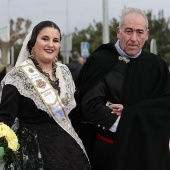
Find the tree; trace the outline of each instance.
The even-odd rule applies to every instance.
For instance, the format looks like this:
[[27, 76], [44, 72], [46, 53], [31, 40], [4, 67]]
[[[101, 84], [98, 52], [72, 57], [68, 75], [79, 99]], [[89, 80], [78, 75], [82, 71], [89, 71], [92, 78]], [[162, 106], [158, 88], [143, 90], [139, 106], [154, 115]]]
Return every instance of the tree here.
[[[11, 18], [10, 23], [10, 40], [6, 42], [0, 39], [0, 48], [2, 56], [2, 61], [1, 61], [3, 65], [7, 65], [8, 64], [7, 62], [8, 52], [15, 44], [19, 39], [23, 40], [28, 32], [28, 28], [29, 29], [31, 25], [31, 21], [30, 20], [26, 20], [22, 18], [18, 18], [16, 24]], [[25, 27], [24, 32], [22, 26], [24, 22], [25, 20]], [[14, 23], [15, 25], [15, 30], [14, 27]]]
[[75, 28], [75, 32], [73, 34], [73, 51], [79, 51], [80, 53], [80, 46], [81, 42], [89, 42], [90, 44], [90, 52], [91, 52], [98, 47], [98, 45], [102, 43], [102, 23], [100, 22], [97, 23], [95, 20], [93, 20], [93, 24], [90, 24], [87, 28], [80, 31], [79, 32], [77, 28]]
[[158, 55], [165, 59], [169, 66], [170, 64], [170, 19], [168, 16], [167, 20], [164, 16], [164, 14], [163, 10], [161, 10], [158, 12], [158, 16], [157, 18], [154, 14], [153, 16], [151, 11], [149, 11], [147, 12], [148, 22], [149, 20], [149, 25], [150, 35], [148, 40], [145, 45], [145, 48], [148, 52], [150, 48], [150, 42], [152, 38], [156, 39]]

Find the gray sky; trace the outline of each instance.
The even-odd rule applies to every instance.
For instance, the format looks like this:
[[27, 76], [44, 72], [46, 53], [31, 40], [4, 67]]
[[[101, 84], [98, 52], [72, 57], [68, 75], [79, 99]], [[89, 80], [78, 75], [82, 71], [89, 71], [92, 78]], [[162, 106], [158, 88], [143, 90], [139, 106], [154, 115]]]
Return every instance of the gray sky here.
[[[41, 21], [46, 20], [51, 20], [55, 22], [60, 28], [63, 33], [69, 32], [73, 32], [76, 26], [80, 30], [86, 28], [90, 23], [92, 24], [94, 19], [97, 22], [102, 20], [102, 14], [103, 10], [102, 8], [103, 0], [5, 0], [0, 0], [0, 28], [6, 25], [9, 18], [13, 18], [15, 22], [18, 17], [22, 17], [22, 18], [31, 20], [32, 24], [31, 28]], [[170, 0], [108, 0], [109, 6], [109, 20], [113, 18], [113, 17], [119, 20], [119, 16], [121, 12], [124, 7], [136, 7], [140, 8], [145, 11], [152, 10], [153, 14], [157, 16], [159, 10], [164, 10], [165, 17], [170, 17]], [[68, 23], [67, 20], [67, 1], [68, 1]], [[67, 24], [69, 26], [66, 28]]]

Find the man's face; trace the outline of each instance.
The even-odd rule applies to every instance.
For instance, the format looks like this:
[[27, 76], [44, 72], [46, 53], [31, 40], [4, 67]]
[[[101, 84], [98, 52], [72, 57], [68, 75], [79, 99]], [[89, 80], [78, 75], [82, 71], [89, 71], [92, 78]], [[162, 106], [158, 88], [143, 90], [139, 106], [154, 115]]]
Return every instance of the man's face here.
[[126, 15], [122, 24], [122, 26], [120, 29], [118, 26], [117, 31], [117, 37], [119, 38], [120, 42], [120, 46], [123, 51], [127, 54], [131, 56], [133, 56], [137, 54], [142, 48], [143, 47], [146, 40], [148, 40], [149, 32], [149, 31], [146, 27], [146, 22], [143, 16], [139, 14], [135, 13], [131, 13]]

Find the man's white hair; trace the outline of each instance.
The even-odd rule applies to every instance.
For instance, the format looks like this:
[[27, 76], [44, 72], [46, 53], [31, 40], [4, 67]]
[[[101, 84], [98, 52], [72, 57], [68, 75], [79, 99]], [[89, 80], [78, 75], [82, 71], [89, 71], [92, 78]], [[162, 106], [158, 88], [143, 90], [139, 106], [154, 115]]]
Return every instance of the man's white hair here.
[[138, 8], [133, 8], [129, 7], [124, 9], [123, 10], [120, 17], [119, 28], [121, 28], [125, 17], [126, 15], [131, 13], [135, 13], [139, 14], [143, 16], [146, 22], [146, 29], [148, 29], [148, 20], [146, 15], [142, 10]]

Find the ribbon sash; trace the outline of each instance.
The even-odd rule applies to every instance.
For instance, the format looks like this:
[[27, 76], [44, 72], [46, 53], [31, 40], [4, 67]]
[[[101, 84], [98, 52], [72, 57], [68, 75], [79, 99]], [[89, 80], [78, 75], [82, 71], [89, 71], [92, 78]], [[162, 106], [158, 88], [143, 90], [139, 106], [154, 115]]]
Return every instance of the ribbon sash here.
[[71, 123], [65, 111], [64, 106], [61, 101], [57, 93], [53, 88], [51, 85], [36, 68], [27, 60], [28, 61], [23, 62], [19, 67], [25, 74], [30, 81], [31, 83], [42, 100], [47, 107], [51, 115], [56, 122], [68, 133], [73, 137], [83, 150], [86, 155], [87, 156], [86, 152], [81, 140], [78, 136], [71, 124]]

